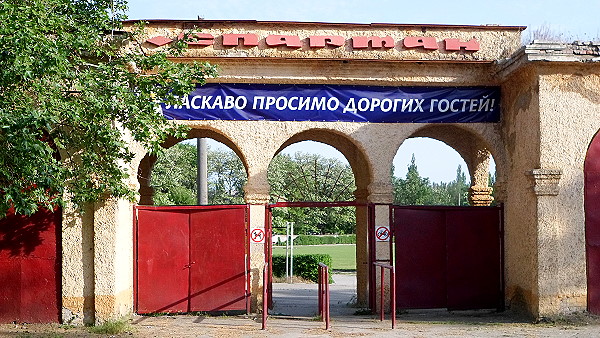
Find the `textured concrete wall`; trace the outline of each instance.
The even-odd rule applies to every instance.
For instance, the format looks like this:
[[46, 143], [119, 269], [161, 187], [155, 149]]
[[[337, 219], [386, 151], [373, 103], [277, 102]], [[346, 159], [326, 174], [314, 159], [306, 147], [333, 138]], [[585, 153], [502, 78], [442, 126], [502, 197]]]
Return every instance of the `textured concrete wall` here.
[[538, 201], [538, 219], [539, 283], [540, 312], [551, 315], [567, 313], [586, 309], [586, 291], [585, 222], [583, 193], [584, 181], [583, 168], [587, 149], [593, 137], [600, 128], [600, 69], [597, 65], [576, 65], [568, 66], [547, 65], [539, 67], [540, 105], [540, 168], [560, 170], [560, 179], [557, 189], [551, 194], [544, 194]]
[[502, 130], [505, 141], [506, 152], [510, 154], [510, 161], [505, 164], [506, 176], [505, 225], [505, 260], [506, 282], [506, 296], [509, 306], [519, 308], [524, 307], [527, 311], [535, 314], [537, 306], [537, 279], [538, 275], [536, 210], [535, 197], [529, 177], [526, 173], [531, 170], [539, 167], [539, 93], [537, 77], [534, 69], [527, 68], [507, 79], [502, 88], [503, 101]]
[[[160, 36], [174, 39], [184, 30], [192, 30], [205, 34], [210, 34], [216, 37], [212, 46], [195, 46], [186, 51], [183, 57], [200, 58], [210, 57], [229, 58], [278, 58], [301, 59], [313, 58], [332, 59], [418, 60], [450, 60], [491, 61], [510, 56], [520, 45], [520, 29], [488, 26], [451, 26], [378, 24], [370, 25], [275, 22], [242, 22], [220, 21], [170, 22], [153, 21], [146, 29], [144, 39]], [[350, 38], [359, 36], [391, 37], [395, 43], [393, 48], [368, 49], [352, 49]], [[229, 47], [223, 46], [222, 34], [245, 34], [247, 33], [257, 34], [258, 39], [258, 47]], [[300, 37], [302, 48], [286, 48], [282, 47], [272, 48], [266, 45], [265, 38], [269, 35], [291, 35]], [[341, 47], [310, 48], [306, 39], [310, 36], [342, 36], [346, 43]], [[453, 51], [445, 51], [443, 39], [457, 39], [461, 41], [478, 40], [481, 48], [477, 52]], [[439, 50], [425, 50], [421, 48], [405, 48], [402, 41], [407, 37], [431, 37], [437, 39]], [[165, 49], [146, 42], [143, 47], [154, 49]]]

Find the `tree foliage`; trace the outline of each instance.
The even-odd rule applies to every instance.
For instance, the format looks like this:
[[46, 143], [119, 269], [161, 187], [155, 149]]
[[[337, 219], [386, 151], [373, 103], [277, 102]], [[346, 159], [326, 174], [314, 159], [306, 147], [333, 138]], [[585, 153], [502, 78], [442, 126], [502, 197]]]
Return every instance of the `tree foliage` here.
[[414, 153], [408, 168], [406, 178], [392, 177], [394, 189], [394, 203], [401, 205], [468, 205], [468, 191], [469, 185], [466, 175], [463, 171], [461, 165], [458, 166], [455, 180], [448, 183], [443, 182], [437, 183], [431, 183], [428, 178], [424, 178], [420, 176], [415, 160]]
[[[268, 177], [271, 189], [272, 202], [283, 201], [343, 201], [352, 200], [355, 187], [353, 174], [349, 166], [335, 159], [324, 158], [320, 155], [297, 153], [293, 156], [282, 154], [278, 155], [273, 159], [269, 168]], [[196, 146], [188, 144], [180, 143], [160, 154], [152, 171], [151, 184], [155, 190], [154, 200], [156, 205], [192, 205], [196, 203]], [[334, 208], [274, 208], [274, 225], [282, 225], [286, 222], [294, 222], [296, 234], [340, 234], [353, 233], [355, 225], [354, 207], [336, 207]], [[208, 190], [209, 204], [237, 204], [244, 203], [244, 195], [243, 188], [246, 182], [246, 172], [241, 161], [232, 150], [214, 150], [209, 147], [208, 154]]]
[[177, 97], [192, 91], [196, 83], [203, 83], [206, 77], [215, 76], [215, 67], [201, 63], [173, 63], [168, 60], [167, 55], [180, 53], [186, 42], [179, 40], [168, 51], [148, 54], [142, 48], [136, 32], [125, 32], [120, 29], [126, 6], [125, 0], [3, 0], [0, 4], [0, 136], [0, 214], [4, 215], [11, 206], [18, 213], [31, 214], [41, 206], [51, 207], [63, 203], [68, 192], [69, 200], [79, 206], [106, 196], [133, 197], [133, 192], [125, 182], [127, 175], [126, 167], [133, 155], [121, 136], [127, 135], [144, 146], [156, 150], [167, 134], [181, 134], [183, 129], [168, 122], [157, 109], [157, 101], [176, 103]]
[[[271, 189], [272, 201], [304, 202], [302, 201], [319, 202], [348, 201], [354, 200], [355, 181], [351, 168], [337, 159], [328, 158], [315, 154], [309, 154], [298, 152], [293, 156], [286, 154], [279, 154], [273, 160], [269, 168], [269, 181]], [[286, 222], [294, 222], [296, 234], [343, 234], [354, 233], [355, 225], [355, 207], [339, 207], [313, 208], [275, 208], [273, 212], [273, 224], [280, 227]]]
[[[197, 146], [185, 143], [179, 143], [160, 154], [153, 168], [151, 178], [151, 186], [155, 189], [154, 200], [155, 205], [195, 205], [197, 200], [197, 184], [196, 180], [197, 170]], [[233, 151], [223, 150], [218, 149], [214, 150], [209, 147], [207, 156], [208, 166], [208, 198], [209, 204], [244, 204], [243, 186], [246, 182], [246, 173], [242, 162]]]

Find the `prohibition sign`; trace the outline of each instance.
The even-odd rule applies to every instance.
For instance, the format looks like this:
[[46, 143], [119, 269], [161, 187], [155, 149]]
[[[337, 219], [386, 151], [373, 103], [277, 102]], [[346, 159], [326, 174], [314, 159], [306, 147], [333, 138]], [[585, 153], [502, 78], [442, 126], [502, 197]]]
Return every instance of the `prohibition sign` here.
[[263, 243], [265, 238], [265, 235], [263, 230], [258, 228], [252, 230], [250, 235], [252, 242], [257, 243]]
[[388, 228], [384, 226], [383, 226], [376, 228], [376, 237], [378, 241], [388, 241], [390, 237], [390, 232]]

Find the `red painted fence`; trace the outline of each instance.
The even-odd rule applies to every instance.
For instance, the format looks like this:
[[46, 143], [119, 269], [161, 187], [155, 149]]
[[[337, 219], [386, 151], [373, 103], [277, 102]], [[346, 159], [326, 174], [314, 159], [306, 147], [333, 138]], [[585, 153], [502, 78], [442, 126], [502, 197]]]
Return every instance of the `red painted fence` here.
[[59, 322], [60, 308], [60, 248], [57, 244], [60, 240], [61, 218], [61, 209], [54, 212], [42, 210], [29, 217], [11, 214], [0, 220], [0, 323], [17, 322]]

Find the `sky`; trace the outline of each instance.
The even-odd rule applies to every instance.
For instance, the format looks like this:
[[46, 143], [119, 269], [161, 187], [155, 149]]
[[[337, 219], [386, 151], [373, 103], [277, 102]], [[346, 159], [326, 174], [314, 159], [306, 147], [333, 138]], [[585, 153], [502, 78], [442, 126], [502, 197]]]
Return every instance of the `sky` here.
[[[451, 0], [434, 1], [392, 0], [310, 0], [305, 1], [245, 0], [221, 0], [217, 1], [197, 0], [129, 0], [129, 10], [128, 15], [130, 19], [186, 19], [229, 20], [288, 21], [358, 23], [438, 24], [482, 25], [486, 24], [529, 27], [523, 34], [526, 39], [532, 30], [547, 29], [569, 40], [600, 41], [600, 21], [597, 16], [600, 11], [600, 0]], [[466, 169], [466, 164], [456, 152], [441, 142], [429, 139], [410, 139], [404, 142], [394, 160], [395, 175], [403, 178], [413, 153], [421, 176], [428, 177], [433, 182], [448, 182], [456, 178], [456, 169], [459, 164]], [[345, 160], [341, 154], [331, 147], [314, 142], [301, 142], [287, 148], [283, 151], [292, 154], [297, 151], [313, 152]]]

